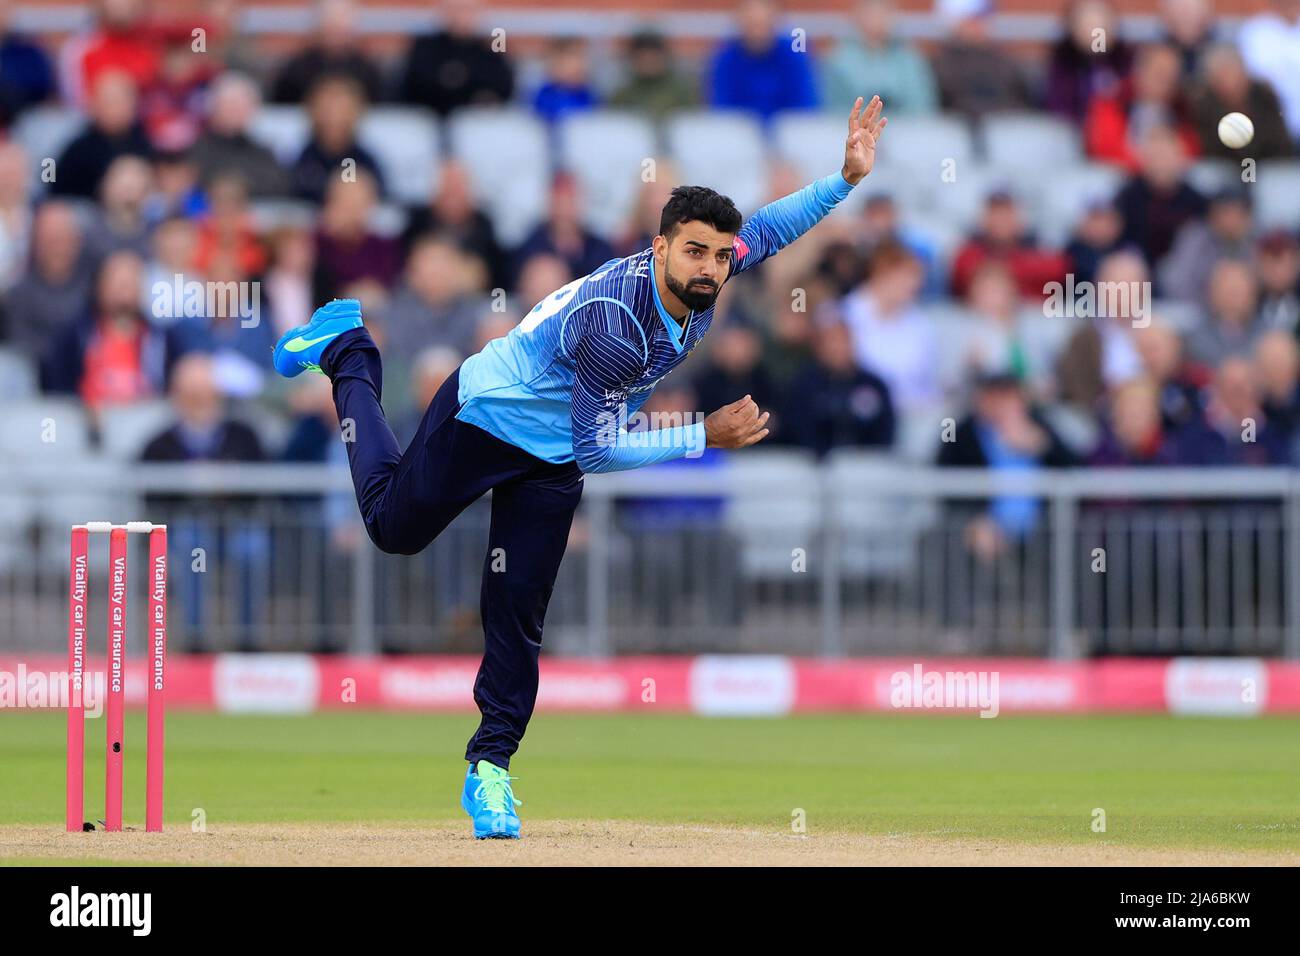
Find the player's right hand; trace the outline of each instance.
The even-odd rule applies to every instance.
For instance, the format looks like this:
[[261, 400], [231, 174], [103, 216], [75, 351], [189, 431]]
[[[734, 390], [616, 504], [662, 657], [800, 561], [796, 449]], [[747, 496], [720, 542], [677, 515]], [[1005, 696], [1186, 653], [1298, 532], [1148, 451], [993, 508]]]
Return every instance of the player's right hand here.
[[761, 412], [749, 394], [736, 402], [726, 405], [707, 416], [705, 420], [706, 446], [728, 449], [738, 449], [754, 444], [766, 437], [770, 431], [765, 427], [771, 412]]

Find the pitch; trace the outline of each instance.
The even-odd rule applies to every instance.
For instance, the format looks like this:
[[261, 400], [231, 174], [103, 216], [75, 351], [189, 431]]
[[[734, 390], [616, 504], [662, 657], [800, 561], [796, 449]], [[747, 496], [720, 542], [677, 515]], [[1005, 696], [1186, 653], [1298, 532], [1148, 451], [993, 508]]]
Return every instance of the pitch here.
[[[1177, 864], [1300, 863], [1300, 818], [1294, 808], [1294, 781], [1300, 772], [1299, 718], [1226, 719], [1155, 716], [1019, 717], [844, 715], [764, 719], [708, 719], [677, 715], [539, 716], [529, 730], [526, 755], [513, 764], [526, 839], [510, 846], [474, 842], [456, 800], [463, 768], [460, 749], [475, 719], [467, 715], [338, 714], [275, 717], [177, 713], [169, 719], [167, 833], [62, 833], [62, 713], [11, 713], [0, 725], [0, 764], [8, 769], [0, 803], [0, 863], [453, 864], [491, 863], [624, 864]], [[127, 749], [127, 826], [143, 830], [143, 753]], [[143, 715], [131, 714], [127, 742], [143, 740]], [[86, 780], [95, 781], [102, 748], [92, 747]], [[87, 788], [88, 815], [102, 807], [102, 792]], [[91, 721], [87, 743], [98, 740], [103, 724]]]

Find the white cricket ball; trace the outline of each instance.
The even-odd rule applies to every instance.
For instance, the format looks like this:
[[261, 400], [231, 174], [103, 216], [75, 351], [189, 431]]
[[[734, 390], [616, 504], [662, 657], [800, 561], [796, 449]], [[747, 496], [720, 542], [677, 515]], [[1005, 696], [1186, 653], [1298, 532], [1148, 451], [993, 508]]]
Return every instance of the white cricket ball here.
[[1221, 141], [1224, 145], [1232, 149], [1241, 149], [1250, 143], [1254, 134], [1253, 122], [1245, 115], [1239, 112], [1231, 112], [1221, 118], [1218, 125], [1218, 134]]

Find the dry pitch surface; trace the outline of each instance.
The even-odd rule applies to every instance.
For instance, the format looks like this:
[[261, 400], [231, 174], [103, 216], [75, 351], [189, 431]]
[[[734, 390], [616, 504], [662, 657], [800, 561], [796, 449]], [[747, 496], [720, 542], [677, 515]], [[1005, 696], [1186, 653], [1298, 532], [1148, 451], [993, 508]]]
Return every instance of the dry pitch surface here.
[[519, 841], [476, 841], [468, 836], [468, 823], [395, 826], [246, 824], [214, 827], [201, 834], [184, 830], [157, 834], [138, 832], [68, 834], [49, 827], [0, 827], [0, 863], [68, 863], [233, 865], [377, 866], [398, 865], [570, 865], [937, 866], [1167, 866], [1300, 865], [1300, 852], [1166, 849], [1104, 845], [1048, 846], [926, 836], [835, 833], [800, 835], [755, 829], [692, 825], [650, 825], [618, 821], [526, 821], [526, 839]]

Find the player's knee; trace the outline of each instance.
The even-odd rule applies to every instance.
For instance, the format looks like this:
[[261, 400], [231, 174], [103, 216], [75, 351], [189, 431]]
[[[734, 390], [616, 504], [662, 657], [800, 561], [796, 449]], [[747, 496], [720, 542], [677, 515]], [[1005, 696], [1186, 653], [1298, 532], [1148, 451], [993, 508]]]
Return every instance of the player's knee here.
[[383, 522], [376, 520], [367, 520], [366, 525], [367, 533], [376, 547], [384, 553], [410, 555], [418, 553], [424, 547], [421, 543], [415, 540], [413, 536], [387, 526]]

